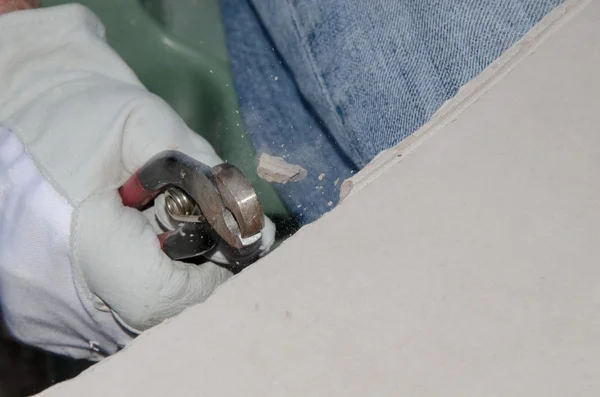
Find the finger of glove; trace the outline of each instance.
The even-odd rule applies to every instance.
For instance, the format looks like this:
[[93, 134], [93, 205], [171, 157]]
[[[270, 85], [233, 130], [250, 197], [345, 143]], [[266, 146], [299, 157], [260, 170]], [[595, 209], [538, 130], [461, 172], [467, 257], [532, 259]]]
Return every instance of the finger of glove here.
[[223, 162], [206, 139], [190, 130], [180, 117], [161, 99], [149, 93], [147, 99], [133, 109], [124, 127], [122, 151], [122, 161], [126, 171], [131, 174], [141, 167], [154, 155], [165, 150], [178, 150], [212, 167]]
[[95, 195], [86, 200], [76, 212], [73, 230], [73, 251], [75, 265], [85, 280], [90, 291], [108, 305], [124, 323], [128, 328], [143, 331], [180, 312], [188, 306], [202, 302], [213, 292], [215, 288], [231, 276], [230, 272], [212, 263], [207, 263], [197, 266], [171, 260], [162, 252], [155, 232], [145, 216], [140, 212], [129, 208], [123, 207], [115, 191]]

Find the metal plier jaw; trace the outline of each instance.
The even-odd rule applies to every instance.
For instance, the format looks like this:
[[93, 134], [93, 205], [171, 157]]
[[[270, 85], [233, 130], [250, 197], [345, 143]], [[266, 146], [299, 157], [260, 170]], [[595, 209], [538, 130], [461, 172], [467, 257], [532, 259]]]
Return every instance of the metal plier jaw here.
[[169, 231], [158, 236], [163, 251], [173, 259], [184, 259], [202, 255], [216, 246], [221, 240], [234, 250], [245, 251], [256, 246], [261, 239], [261, 231], [264, 226], [264, 214], [256, 193], [250, 183], [239, 169], [232, 165], [225, 163], [210, 167], [178, 151], [171, 150], [162, 152], [154, 156], [122, 185], [119, 192], [124, 205], [142, 210], [161, 194], [161, 198], [155, 202], [155, 211], [159, 220]]

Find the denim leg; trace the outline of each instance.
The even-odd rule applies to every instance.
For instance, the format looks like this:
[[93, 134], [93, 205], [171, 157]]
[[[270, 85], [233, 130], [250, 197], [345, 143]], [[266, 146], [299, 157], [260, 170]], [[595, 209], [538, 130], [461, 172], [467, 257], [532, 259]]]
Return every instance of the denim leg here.
[[338, 203], [340, 183], [358, 169], [337, 146], [319, 119], [302, 96], [290, 71], [261, 25], [249, 2], [245, 0], [221, 0], [221, 8], [226, 32], [232, 70], [240, 108], [248, 134], [257, 152], [283, 157], [287, 162], [300, 165], [309, 172], [305, 180], [284, 184], [274, 184], [292, 214], [302, 223], [311, 223]]
[[[223, 0], [226, 27], [237, 88], [241, 98], [252, 96], [275, 73], [285, 70], [285, 78], [279, 90], [261, 98], [274, 113], [264, 111], [260, 114], [243, 111], [250, 129], [256, 119], [273, 127], [291, 108], [294, 115], [303, 108], [301, 123], [293, 127], [306, 131], [317, 128], [337, 144], [323, 147], [319, 155], [320, 166], [327, 170], [330, 159], [340, 158], [333, 151], [341, 151], [360, 169], [381, 151], [396, 144], [422, 126], [444, 102], [454, 96], [460, 87], [479, 73], [526, 33], [547, 13], [564, 0], [237, 0]], [[289, 155], [293, 153], [299, 141], [291, 142], [292, 137], [304, 139], [308, 136], [285, 127], [277, 130], [278, 142], [290, 142]], [[311, 205], [301, 186], [284, 186], [281, 191], [291, 194], [299, 205]], [[257, 134], [275, 135], [255, 128], [255, 145], [265, 144], [266, 140], [256, 139]], [[244, 27], [238, 22], [246, 11], [246, 21], [255, 21]], [[268, 59], [255, 60], [266, 55], [265, 45], [273, 49]], [[311, 150], [311, 145], [300, 145], [297, 150]], [[275, 69], [266, 68], [265, 63], [275, 63]], [[251, 51], [255, 56], [243, 59]], [[245, 34], [246, 40], [238, 39]]]

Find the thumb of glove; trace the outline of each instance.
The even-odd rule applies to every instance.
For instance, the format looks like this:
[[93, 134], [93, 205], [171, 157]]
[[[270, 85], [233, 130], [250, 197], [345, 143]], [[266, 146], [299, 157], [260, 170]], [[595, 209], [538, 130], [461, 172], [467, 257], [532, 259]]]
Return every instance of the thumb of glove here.
[[[190, 305], [204, 301], [213, 291], [219, 285], [231, 276], [230, 272], [210, 262], [197, 266], [170, 260], [161, 250], [155, 231], [146, 218], [141, 212], [123, 206], [117, 193], [112, 190], [89, 197], [74, 213], [72, 250], [76, 265], [90, 292], [109, 306], [117, 319], [127, 328], [135, 332], [143, 331], [177, 314]], [[103, 240], [99, 240], [97, 236], [103, 236]]]

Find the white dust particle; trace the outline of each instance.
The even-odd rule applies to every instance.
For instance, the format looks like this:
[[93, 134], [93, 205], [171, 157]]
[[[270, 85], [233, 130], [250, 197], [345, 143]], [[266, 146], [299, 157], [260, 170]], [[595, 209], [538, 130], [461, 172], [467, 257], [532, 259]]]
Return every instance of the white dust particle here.
[[324, 179], [325, 175], [325, 173], [321, 173], [318, 177], [319, 181], [322, 181]]

